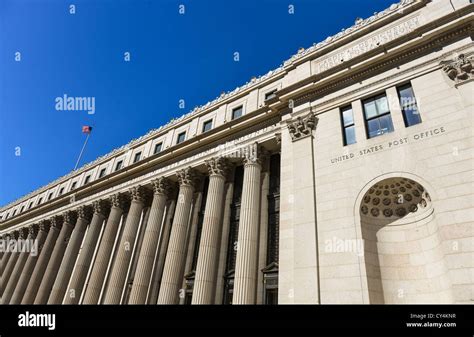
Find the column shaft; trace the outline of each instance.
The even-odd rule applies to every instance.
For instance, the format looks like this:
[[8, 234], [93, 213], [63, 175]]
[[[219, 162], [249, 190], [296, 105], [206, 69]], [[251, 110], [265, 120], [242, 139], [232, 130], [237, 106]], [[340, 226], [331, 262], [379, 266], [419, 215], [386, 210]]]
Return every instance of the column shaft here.
[[33, 304], [49, 261], [57, 239], [60, 231], [59, 225], [54, 221], [48, 233], [47, 237], [42, 250], [39, 256], [36, 264], [23, 297], [21, 304]]
[[92, 269], [88, 284], [87, 284], [83, 302], [83, 304], [98, 304], [99, 299], [107, 270], [108, 265], [112, 252], [123, 212], [122, 207], [124, 207], [117, 202], [111, 209], [97, 253]]
[[244, 173], [241, 208], [239, 227], [237, 255], [234, 282], [233, 304], [255, 304], [256, 300], [256, 291], [257, 275], [259, 220], [261, 164], [255, 160], [247, 160], [244, 167]]
[[218, 173], [213, 172], [210, 176], [202, 230], [201, 234], [200, 245], [193, 291], [192, 304], [213, 304], [214, 300], [216, 285], [216, 278], [218, 267], [218, 263], [221, 233], [222, 229], [221, 223], [223, 211], [225, 184], [225, 176], [223, 171]]
[[[161, 229], [167, 198], [166, 191], [161, 190], [167, 188], [164, 186], [155, 186], [155, 191], [147, 224], [142, 245], [140, 251], [136, 270], [131, 292], [129, 300], [129, 304], [145, 304], [148, 288], [150, 283], [155, 255]], [[159, 179], [157, 183], [159, 185]]]
[[64, 300], [64, 304], [78, 304], [82, 291], [84, 287], [87, 275], [99, 237], [102, 226], [105, 218], [104, 214], [96, 211], [94, 214], [90, 224], [81, 250], [74, 270], [72, 274], [69, 286], [66, 292], [66, 296]]
[[269, 164], [268, 162], [264, 164], [266, 168], [262, 175], [261, 197], [260, 216], [260, 227], [259, 240], [258, 253], [259, 261], [258, 259], [257, 282], [257, 295], [256, 304], [263, 304], [263, 291], [264, 293], [263, 273], [261, 270], [265, 268], [267, 264], [267, 251], [268, 229], [268, 196], [270, 185], [270, 179]]
[[133, 247], [136, 239], [142, 213], [144, 206], [143, 192], [140, 191], [140, 188], [136, 188], [132, 190], [132, 201], [118, 249], [114, 263], [112, 267], [108, 286], [107, 287], [103, 303], [106, 304], [120, 304], [127, 276], [127, 272], [131, 261]]
[[56, 279], [53, 285], [51, 293], [48, 300], [48, 304], [61, 304], [65, 295], [70, 278], [80, 249], [89, 220], [85, 216], [85, 209], [80, 209], [80, 215], [73, 230], [63, 258], [58, 271]]
[[62, 260], [72, 232], [74, 225], [68, 221], [63, 223], [63, 225], [59, 235], [57, 239], [49, 261], [39, 288], [35, 299], [34, 304], [46, 304], [48, 300], [50, 294]]
[[177, 304], [179, 297], [179, 290], [182, 284], [184, 269], [184, 265], [186, 257], [186, 237], [190, 214], [194, 190], [189, 171], [179, 173], [187, 177], [180, 176], [180, 187], [176, 209], [174, 217], [168, 249], [163, 274], [158, 300], [158, 304]]
[[21, 303], [29, 282], [32, 278], [32, 274], [43, 248], [46, 239], [48, 234], [49, 227], [43, 224], [40, 227], [38, 234], [36, 238], [37, 246], [37, 251], [28, 254], [27, 260], [17, 283], [13, 292], [10, 300], [10, 304], [19, 304]]
[[[26, 250], [26, 246], [24, 250], [21, 251], [14, 269], [4, 291], [2, 298], [2, 303], [7, 304], [9, 303], [14, 291], [20, 277], [23, 269], [28, 258], [30, 252]], [[34, 230], [30, 230], [30, 233], [27, 238], [27, 241], [32, 243], [36, 235], [35, 234]]]
[[176, 205], [176, 200], [171, 200], [167, 206], [166, 214], [164, 223], [164, 227], [160, 236], [159, 242], [159, 246], [157, 248], [157, 252], [155, 264], [151, 283], [151, 287], [149, 296], [147, 300], [147, 304], [157, 304], [159, 292], [165, 261], [167, 251], [169, 242], [170, 233]]
[[[16, 249], [15, 251], [13, 251], [9, 259], [6, 267], [0, 279], [0, 298], [4, 299], [3, 298], [3, 295], [9, 280], [12, 274], [20, 254]], [[3, 301], [2, 299], [2, 303], [4, 303]]]

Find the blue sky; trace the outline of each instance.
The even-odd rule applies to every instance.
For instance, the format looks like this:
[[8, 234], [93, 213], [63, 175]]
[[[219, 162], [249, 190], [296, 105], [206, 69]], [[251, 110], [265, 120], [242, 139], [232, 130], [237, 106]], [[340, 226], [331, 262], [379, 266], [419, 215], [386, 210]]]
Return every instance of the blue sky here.
[[[82, 125], [92, 125], [94, 129], [81, 163], [86, 163], [122, 145], [216, 97], [223, 91], [232, 90], [248, 81], [251, 77], [261, 75], [277, 67], [301, 47], [307, 47], [352, 25], [356, 17], [365, 18], [390, 6], [395, 0], [241, 0], [237, 1], [199, 0], [176, 1], [160, 0], [77, 0], [73, 1], [51, 0], [1, 0], [0, 8], [0, 206], [10, 202], [72, 171], [85, 138], [81, 131]], [[77, 97], [95, 97], [95, 114], [91, 115], [84, 111], [56, 111], [55, 98], [65, 95]], [[287, 13], [289, 4], [294, 5], [294, 14]], [[179, 99], [184, 99], [185, 109], [179, 109]], [[130, 52], [130, 62], [123, 60], [126, 52]], [[70, 14], [70, 3], [75, 5], [75, 14]], [[179, 5], [184, 5], [185, 15], [179, 13]], [[234, 61], [235, 51], [241, 56], [239, 62]]]

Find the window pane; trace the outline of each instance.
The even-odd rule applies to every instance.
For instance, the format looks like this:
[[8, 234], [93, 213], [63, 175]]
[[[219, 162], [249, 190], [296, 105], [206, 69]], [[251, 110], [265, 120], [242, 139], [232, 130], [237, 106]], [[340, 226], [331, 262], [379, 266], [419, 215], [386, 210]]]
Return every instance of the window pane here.
[[376, 116], [377, 114], [376, 105], [374, 100], [373, 99], [364, 102], [364, 110], [366, 118], [367, 119], [369, 119]]
[[156, 145], [155, 148], [154, 152], [155, 154], [160, 152], [162, 147], [162, 143], [160, 143]]
[[204, 122], [203, 127], [203, 132], [204, 132], [208, 131], [212, 129], [212, 120]]
[[237, 107], [239, 108], [234, 109], [232, 113], [232, 119], [238, 118], [242, 116], [242, 107]]
[[376, 99], [377, 111], [379, 115], [384, 113], [389, 112], [388, 100], [387, 99], [385, 95]]
[[346, 145], [348, 145], [356, 143], [355, 132], [355, 128], [354, 126], [350, 126], [350, 127], [345, 128], [345, 141]]
[[369, 120], [367, 123], [368, 133], [368, 137], [371, 138], [375, 137], [381, 134], [379, 123], [379, 119], [377, 118], [375, 119]]
[[346, 126], [354, 124], [353, 115], [352, 109], [349, 107], [342, 111], [343, 125]]
[[403, 111], [405, 118], [405, 122], [407, 127], [410, 126], [415, 125], [419, 123], [421, 123], [421, 117], [416, 107], [414, 107], [410, 109], [406, 109]]
[[412, 107], [414, 104], [416, 107], [416, 101], [414, 96], [413, 91], [411, 86], [400, 87], [399, 89], [400, 107], [401, 105], [402, 109]]
[[178, 142], [178, 144], [184, 141], [185, 139], [185, 132], [184, 132], [178, 135], [177, 144]]
[[390, 115], [386, 115], [379, 118], [380, 122], [381, 133], [383, 134], [391, 132], [393, 132], [393, 126], [392, 122], [391, 117]]

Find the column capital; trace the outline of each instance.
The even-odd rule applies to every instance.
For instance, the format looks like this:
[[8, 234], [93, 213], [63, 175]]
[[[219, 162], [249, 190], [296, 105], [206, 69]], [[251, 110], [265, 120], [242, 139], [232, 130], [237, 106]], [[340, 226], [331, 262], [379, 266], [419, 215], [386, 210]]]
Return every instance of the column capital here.
[[131, 201], [135, 201], [145, 203], [148, 198], [148, 192], [143, 186], [139, 185], [135, 186], [134, 186], [129, 189]]
[[123, 210], [125, 207], [126, 200], [125, 199], [124, 195], [121, 193], [116, 193], [112, 195], [109, 198], [112, 207], [114, 207], [119, 208]]
[[197, 174], [193, 168], [189, 167], [184, 169], [183, 169], [176, 172], [180, 186], [195, 186], [197, 178]]
[[51, 227], [58, 228], [56, 229], [61, 230], [62, 226], [63, 223], [61, 218], [58, 216], [53, 216], [50, 220]]
[[223, 157], [216, 157], [205, 161], [205, 163], [208, 169], [210, 175], [217, 175], [225, 177], [227, 174], [229, 168], [229, 164], [227, 159]]
[[29, 226], [28, 231], [29, 231], [29, 235], [33, 238], [35, 238], [37, 236], [39, 227], [37, 224], [32, 224], [34, 225]]
[[109, 211], [110, 211], [110, 204], [104, 200], [97, 200], [92, 203], [93, 214], [100, 214], [104, 216], [107, 216]]
[[91, 217], [91, 207], [86, 205], [82, 205], [78, 207], [77, 212], [77, 218], [79, 219], [83, 219], [89, 221], [90, 221]]
[[159, 194], [167, 196], [170, 193], [171, 187], [168, 179], [164, 177], [160, 177], [151, 181], [153, 189], [154, 194]]
[[19, 238], [21, 234], [21, 229], [19, 230], [15, 230], [11, 233], [11, 237], [10, 238], [16, 239], [15, 240]]
[[257, 165], [262, 166], [262, 162], [265, 157], [269, 155], [269, 152], [261, 146], [254, 142], [253, 146], [250, 146], [244, 155], [243, 162], [245, 166], [252, 165]]
[[46, 220], [41, 220], [38, 222], [39, 230], [46, 232], [48, 232], [50, 227], [50, 223]]
[[63, 224], [74, 224], [77, 217], [75, 213], [71, 211], [66, 211], [62, 213], [63, 220]]
[[24, 228], [19, 229], [19, 239], [26, 239], [28, 235], [29, 232], [29, 228], [27, 227], [22, 227]]
[[318, 118], [314, 115], [312, 111], [309, 114], [303, 117], [299, 116], [287, 122], [288, 128], [293, 142], [311, 135], [313, 130], [315, 129], [318, 121]]

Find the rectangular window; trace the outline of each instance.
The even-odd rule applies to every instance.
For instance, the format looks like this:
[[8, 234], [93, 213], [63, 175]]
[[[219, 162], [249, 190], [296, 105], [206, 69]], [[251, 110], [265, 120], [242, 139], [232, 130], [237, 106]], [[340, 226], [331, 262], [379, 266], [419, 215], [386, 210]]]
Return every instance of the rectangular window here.
[[99, 178], [101, 178], [105, 176], [106, 172], [106, 168], [105, 168], [101, 169], [101, 170], [99, 174]]
[[90, 178], [92, 176], [89, 175], [87, 176], [86, 177], [84, 183], [85, 186], [88, 182], [89, 184]]
[[115, 170], [116, 171], [120, 170], [122, 167], [123, 161], [121, 160], [119, 161], [118, 161], [116, 165]]
[[382, 94], [377, 96], [367, 99], [363, 101], [363, 106], [366, 125], [366, 129], [368, 138], [376, 137], [393, 131], [393, 126], [392, 122], [387, 98], [385, 94]]
[[273, 90], [265, 94], [265, 100], [268, 100], [275, 97], [276, 95], [276, 91], [278, 90], [274, 89], [276, 90]]
[[187, 132], [182, 132], [178, 135], [177, 140], [177, 144], [181, 143], [185, 141], [186, 133]]
[[160, 152], [161, 152], [162, 148], [162, 143], [159, 143], [155, 145], [154, 154], [156, 154]]
[[77, 182], [73, 182], [72, 187], [71, 185], [71, 190], [74, 190], [76, 187]]
[[39, 198], [38, 203], [36, 204], [40, 205], [42, 202], [42, 198]]
[[239, 106], [239, 107], [233, 109], [232, 112], [232, 120], [233, 120], [242, 116], [243, 112], [243, 106]]
[[24, 205], [23, 205], [20, 210], [20, 213], [23, 212], [24, 208]]
[[64, 187], [62, 187], [59, 192], [59, 195], [62, 195], [64, 191]]
[[341, 120], [343, 131], [343, 140], [344, 146], [356, 143], [355, 128], [352, 106], [349, 105], [341, 109]]
[[404, 85], [397, 88], [400, 104], [403, 115], [405, 126], [407, 127], [421, 123], [421, 117], [417, 105], [416, 100], [411, 83]]
[[16, 210], [14, 210], [12, 216], [15, 216], [16, 212]]
[[31, 209], [33, 205], [33, 202], [30, 202], [28, 209]]
[[135, 154], [133, 163], [135, 163], [139, 161], [141, 156], [141, 152], [139, 152]]
[[53, 195], [53, 193], [50, 193], [48, 197], [48, 200], [51, 200]]
[[207, 120], [209, 121], [204, 122], [202, 130], [203, 133], [208, 131], [212, 129], [212, 120]]

